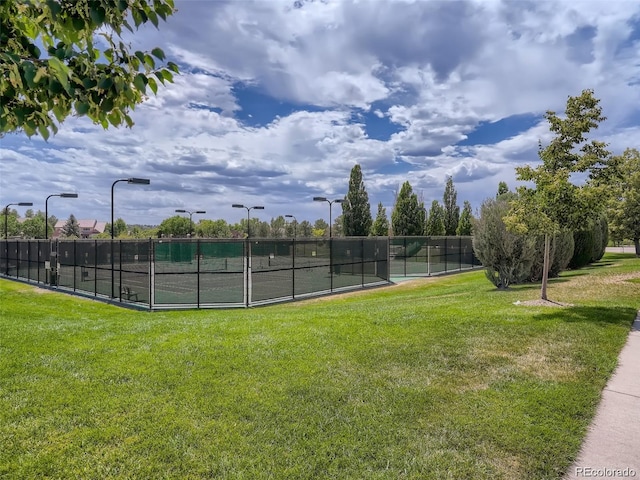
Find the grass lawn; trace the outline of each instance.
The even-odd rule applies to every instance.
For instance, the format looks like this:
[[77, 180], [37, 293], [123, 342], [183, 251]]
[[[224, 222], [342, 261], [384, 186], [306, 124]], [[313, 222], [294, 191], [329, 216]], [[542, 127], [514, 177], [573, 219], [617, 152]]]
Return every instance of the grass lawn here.
[[607, 254], [601, 263], [551, 281], [549, 298], [576, 305], [564, 308], [521, 306], [513, 302], [538, 298], [539, 285], [517, 286], [506, 292], [496, 291], [480, 271], [409, 282], [388, 288], [248, 310], [155, 312], [133, 311], [0, 279], [0, 478], [101, 479], [105, 478], [340, 479], [559, 479], [576, 456], [602, 390], [613, 369], [640, 304], [640, 261], [629, 255]]

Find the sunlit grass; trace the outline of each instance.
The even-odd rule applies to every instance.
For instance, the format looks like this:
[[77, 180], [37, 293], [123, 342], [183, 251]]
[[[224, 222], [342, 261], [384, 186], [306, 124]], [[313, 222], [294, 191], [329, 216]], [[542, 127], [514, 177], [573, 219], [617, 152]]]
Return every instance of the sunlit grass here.
[[559, 478], [572, 462], [640, 304], [640, 260], [624, 255], [607, 255], [601, 264], [568, 274], [551, 282], [549, 296], [575, 306], [566, 308], [516, 306], [513, 302], [538, 298], [539, 285], [523, 285], [504, 292], [493, 289], [481, 271], [408, 283], [388, 288], [248, 310], [161, 312], [137, 312], [0, 280], [0, 478], [354, 478], [456, 478]]

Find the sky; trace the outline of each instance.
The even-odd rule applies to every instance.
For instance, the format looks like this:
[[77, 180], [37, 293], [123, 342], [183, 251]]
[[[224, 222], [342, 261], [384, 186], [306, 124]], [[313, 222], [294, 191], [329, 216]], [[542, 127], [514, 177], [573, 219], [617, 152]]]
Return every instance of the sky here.
[[[234, 223], [246, 217], [246, 211], [230, 207], [235, 203], [266, 208], [251, 214], [264, 221], [287, 213], [301, 220], [329, 219], [329, 204], [312, 201], [314, 196], [338, 199], [347, 194], [350, 170], [360, 164], [374, 217], [381, 201], [390, 217], [396, 192], [407, 179], [426, 206], [442, 198], [447, 176], [452, 176], [460, 206], [467, 199], [475, 212], [486, 198], [495, 196], [500, 180], [516, 188], [515, 166], [538, 163], [538, 145], [551, 139], [544, 113], [549, 109], [562, 114], [568, 97], [593, 88], [607, 119], [591, 137], [607, 142], [614, 155], [638, 146], [640, 127], [640, 2], [630, 0], [556, 1], [444, 1], [328, 0], [322, 1], [176, 0], [177, 13], [156, 28], [143, 28], [129, 39], [133, 49], [162, 48], [169, 59], [178, 64], [182, 73], [133, 111], [134, 128], [104, 129], [84, 117], [67, 119], [48, 141], [18, 133], [0, 137], [0, 204], [34, 202], [33, 210], [44, 210], [47, 195], [77, 191], [78, 199], [50, 198], [49, 213], [60, 218], [110, 220], [112, 182], [120, 178], [150, 178], [150, 185], [116, 184], [114, 214], [130, 224], [156, 225], [179, 209], [208, 211], [193, 218], [223, 219]], [[333, 205], [333, 219], [342, 212], [339, 205]], [[27, 207], [16, 207], [21, 215]]]

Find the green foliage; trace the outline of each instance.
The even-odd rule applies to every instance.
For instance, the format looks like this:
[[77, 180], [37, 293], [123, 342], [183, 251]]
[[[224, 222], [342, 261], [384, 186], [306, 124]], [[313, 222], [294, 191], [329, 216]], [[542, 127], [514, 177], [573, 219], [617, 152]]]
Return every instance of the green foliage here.
[[592, 254], [590, 261], [591, 263], [599, 261], [603, 257], [609, 240], [608, 233], [608, 223], [605, 215], [603, 214], [594, 221], [593, 231], [594, 233], [594, 242]]
[[286, 222], [284, 216], [281, 215], [271, 219], [270, 226], [270, 238], [281, 238], [285, 237], [286, 231]]
[[445, 232], [444, 234], [448, 236], [456, 235], [460, 214], [460, 208], [457, 204], [457, 193], [453, 184], [452, 176], [448, 176], [447, 179], [445, 189], [443, 196], [443, 201], [444, 215], [443, 219]]
[[370, 233], [372, 222], [369, 199], [364, 184], [360, 165], [356, 164], [352, 169], [350, 174], [349, 187], [347, 195], [342, 205], [342, 218], [343, 232], [344, 236], [366, 236]]
[[[550, 246], [550, 268], [548, 274], [549, 278], [554, 278], [567, 268], [574, 252], [574, 237], [573, 232], [567, 230], [563, 230], [552, 235]], [[528, 279], [531, 282], [537, 282], [542, 280], [543, 271], [544, 245], [544, 236], [538, 236], [535, 245], [536, 250]]]
[[402, 186], [396, 200], [396, 204], [392, 213], [392, 224], [393, 234], [397, 236], [419, 236], [423, 234], [424, 228], [424, 213], [422, 207], [418, 202], [417, 196], [413, 191], [410, 184], [407, 180]]
[[425, 232], [427, 236], [441, 236], [445, 235], [446, 230], [445, 229], [445, 211], [444, 209], [437, 200], [434, 200], [429, 211], [428, 218], [426, 226], [426, 232]]
[[485, 273], [488, 279], [499, 289], [506, 289], [512, 284], [520, 283], [529, 275], [535, 256], [535, 239], [532, 235], [514, 233], [508, 229], [503, 219], [510, 209], [509, 203], [500, 199], [488, 199], [481, 205], [480, 218], [474, 221], [474, 228], [473, 246], [475, 254], [485, 268]]
[[116, 238], [121, 236], [123, 235], [127, 235], [128, 231], [128, 229], [126, 223], [122, 218], [118, 218], [114, 223], [114, 235]]
[[188, 217], [184, 217], [179, 215], [175, 215], [162, 221], [159, 227], [159, 234], [166, 237], [185, 237], [191, 233], [191, 223]]
[[415, 236], [422, 235], [424, 230], [424, 211], [418, 201], [418, 196], [414, 193], [409, 182], [404, 182], [396, 199], [396, 203], [391, 214], [391, 227], [395, 236]]
[[231, 238], [231, 231], [230, 227], [226, 221], [222, 219], [216, 220], [203, 219], [197, 224], [195, 229], [197, 236], [205, 238]]
[[574, 253], [569, 264], [570, 269], [578, 269], [584, 267], [590, 263], [594, 247], [594, 232], [592, 228], [581, 230], [574, 232], [574, 241], [575, 245], [574, 249]]
[[313, 226], [312, 236], [317, 237], [329, 236], [329, 224], [325, 220], [320, 218], [316, 220]]
[[[163, 66], [156, 66], [156, 62], [165, 60], [164, 51], [155, 47], [150, 53], [139, 51], [132, 52], [122, 37], [124, 29], [131, 31], [149, 22], [158, 27], [159, 20], [164, 20], [174, 12], [173, 0], [95, 0], [61, 1], [48, 0], [44, 1], [0, 1], [0, 134], [22, 130], [29, 136], [39, 134], [46, 140], [69, 115], [87, 116], [95, 123], [107, 126], [134, 125], [128, 112], [143, 101], [149, 90], [155, 94], [159, 83], [172, 82], [174, 73], [178, 73], [178, 66], [170, 62]], [[105, 45], [101, 50], [95, 45]]]
[[80, 238], [80, 228], [77, 220], [73, 214], [71, 214], [61, 231], [61, 236], [65, 238]]
[[14, 209], [3, 209], [2, 213], [0, 216], [0, 225], [2, 238], [5, 238], [5, 225], [7, 232], [7, 238], [18, 237], [21, 231], [21, 226], [18, 220], [18, 212]]
[[627, 149], [622, 155], [612, 158], [609, 168], [605, 169], [605, 180], [599, 179], [605, 191], [610, 197], [607, 209], [607, 214], [610, 224], [612, 238], [619, 243], [626, 238], [633, 240], [636, 246], [636, 255], [640, 257], [640, 152], [636, 149]]
[[298, 225], [297, 229], [297, 233], [299, 237], [309, 238], [313, 236], [313, 227], [309, 221], [305, 220], [304, 220]]
[[375, 221], [372, 226], [371, 231], [371, 235], [376, 236], [389, 236], [389, 224], [386, 212], [386, 210], [381, 202], [378, 203], [377, 213]]
[[[598, 194], [598, 189], [588, 184], [580, 186], [574, 185], [571, 181], [572, 174], [585, 172], [589, 173], [605, 165], [609, 154], [604, 143], [594, 140], [590, 141], [584, 136], [606, 119], [592, 90], [584, 90], [579, 97], [568, 97], [564, 118], [559, 117], [554, 111], [548, 111], [545, 115], [550, 129], [555, 135], [550, 144], [545, 147], [539, 146], [539, 156], [542, 162], [536, 169], [528, 165], [516, 168], [518, 180], [535, 183], [535, 188], [524, 186], [518, 188], [518, 197], [512, 201], [512, 208], [505, 221], [511, 230], [522, 233], [529, 232], [539, 235], [552, 235], [563, 229], [576, 230], [590, 223], [604, 207]], [[546, 300], [547, 277], [543, 274], [541, 293], [541, 298]], [[548, 256], [545, 252], [545, 271], [549, 269]]]
[[[35, 239], [40, 238], [44, 238], [45, 230], [45, 219], [44, 212], [38, 211], [37, 214], [27, 217], [21, 225], [22, 236], [25, 238], [31, 238]], [[56, 220], [55, 218], [50, 218], [48, 233], [52, 236]]]
[[509, 190], [507, 183], [503, 181], [501, 181], [500, 183], [499, 181], [498, 191], [496, 196], [497, 198], [500, 197], [510, 191]]
[[463, 207], [458, 224], [456, 235], [463, 236], [471, 236], [473, 231], [473, 221], [472, 208], [470, 202], [464, 201]]

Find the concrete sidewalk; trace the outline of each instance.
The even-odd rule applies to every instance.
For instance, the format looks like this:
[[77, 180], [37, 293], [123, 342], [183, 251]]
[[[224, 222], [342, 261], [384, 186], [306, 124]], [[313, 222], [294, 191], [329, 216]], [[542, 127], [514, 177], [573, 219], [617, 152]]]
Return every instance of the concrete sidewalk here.
[[626, 343], [621, 352], [617, 368], [604, 389], [600, 403], [576, 462], [568, 470], [565, 480], [589, 478], [640, 478], [640, 312], [639, 312]]

